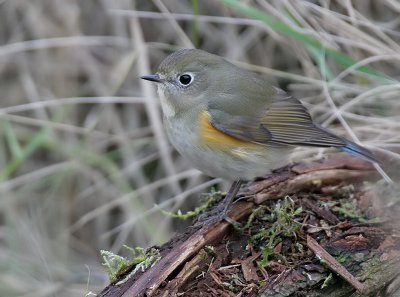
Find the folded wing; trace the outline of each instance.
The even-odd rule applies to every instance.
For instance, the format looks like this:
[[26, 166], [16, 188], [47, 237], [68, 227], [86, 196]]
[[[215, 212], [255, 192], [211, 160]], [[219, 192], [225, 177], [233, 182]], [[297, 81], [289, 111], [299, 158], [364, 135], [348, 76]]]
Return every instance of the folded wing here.
[[263, 109], [259, 107], [254, 111], [254, 116], [247, 112], [245, 117], [238, 115], [233, 115], [227, 114], [210, 106], [209, 109], [211, 116], [211, 124], [221, 131], [239, 139], [249, 141], [260, 144], [281, 144], [297, 146], [334, 147], [368, 160], [373, 162], [377, 162], [371, 152], [357, 144], [346, 139], [338, 136], [313, 123], [312, 119], [309, 113], [299, 100], [282, 91], [278, 90], [274, 99], [270, 104]]

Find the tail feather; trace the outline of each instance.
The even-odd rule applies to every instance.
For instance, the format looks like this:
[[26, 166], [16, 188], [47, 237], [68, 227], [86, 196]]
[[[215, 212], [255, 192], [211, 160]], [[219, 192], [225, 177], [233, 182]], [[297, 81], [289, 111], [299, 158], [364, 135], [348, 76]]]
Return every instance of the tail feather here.
[[316, 125], [314, 126], [327, 135], [333, 138], [335, 138], [341, 143], [338, 145], [336, 144], [331, 146], [335, 147], [343, 151], [373, 163], [380, 163], [378, 159], [376, 158], [372, 152], [364, 147], [342, 137], [338, 136], [331, 132], [326, 129]]
[[371, 162], [378, 163], [380, 163], [379, 162], [373, 154], [367, 149], [355, 143], [348, 140], [346, 140], [346, 142], [345, 146], [339, 148], [343, 151], [351, 154]]

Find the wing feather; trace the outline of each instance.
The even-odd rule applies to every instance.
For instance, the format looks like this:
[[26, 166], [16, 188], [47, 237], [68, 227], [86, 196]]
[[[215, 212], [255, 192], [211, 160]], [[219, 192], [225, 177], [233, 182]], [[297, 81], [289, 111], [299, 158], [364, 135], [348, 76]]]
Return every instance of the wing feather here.
[[271, 145], [276, 144], [280, 145], [303, 146], [328, 147], [335, 147], [352, 154], [372, 162], [377, 162], [377, 160], [371, 152], [359, 145], [344, 138], [340, 137], [313, 123], [312, 119], [308, 111], [298, 99], [287, 95], [284, 91], [278, 90], [273, 99], [266, 100], [264, 106], [260, 105], [260, 101], [258, 97], [256, 108], [251, 109], [246, 108], [245, 117], [240, 110], [234, 109], [236, 113], [229, 113], [210, 104], [209, 109], [211, 117], [211, 124], [217, 129], [229, 135], [238, 139], [264, 145]]
[[308, 111], [299, 100], [278, 89], [273, 101], [269, 100], [269, 107], [266, 102], [263, 108], [258, 106], [253, 115], [248, 112], [241, 114], [241, 111], [232, 114], [222, 110], [221, 106], [217, 105], [213, 103], [209, 104], [209, 112], [211, 116], [211, 123], [214, 127], [223, 132], [238, 139], [261, 144], [272, 143], [301, 146], [340, 147], [346, 144], [345, 140], [314, 124]]

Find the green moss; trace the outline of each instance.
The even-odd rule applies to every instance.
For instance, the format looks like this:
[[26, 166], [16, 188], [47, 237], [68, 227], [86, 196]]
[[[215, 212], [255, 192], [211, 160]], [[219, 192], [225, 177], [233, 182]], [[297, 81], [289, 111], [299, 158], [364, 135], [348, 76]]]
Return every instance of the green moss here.
[[181, 210], [179, 210], [175, 213], [169, 212], [164, 210], [160, 208], [160, 211], [164, 214], [170, 217], [179, 219], [184, 220], [198, 216], [198, 215], [211, 206], [217, 201], [221, 200], [222, 199], [223, 193], [212, 188], [210, 192], [211, 193], [204, 193], [200, 195], [201, 204], [193, 210], [188, 212], [184, 213], [183, 214]]
[[114, 282], [130, 268], [135, 265], [135, 267], [129, 275], [129, 277], [135, 274], [139, 271], [144, 271], [151, 266], [157, 262], [161, 258], [158, 249], [152, 248], [146, 250], [140, 247], [131, 248], [125, 245], [123, 247], [130, 252], [130, 259], [117, 255], [109, 251], [101, 250], [100, 253], [103, 259], [103, 263], [102, 264], [105, 268], [105, 270], [108, 275], [110, 282]]
[[[269, 213], [265, 213], [266, 207], [256, 209], [256, 212], [263, 215], [258, 219], [270, 224], [267, 228], [263, 228], [251, 237], [249, 242], [254, 245], [259, 247], [262, 253], [259, 262], [263, 267], [267, 266], [271, 257], [277, 255], [274, 249], [278, 243], [282, 241], [282, 237], [296, 238], [301, 226], [302, 225], [295, 220], [303, 211], [302, 207], [297, 207], [292, 199], [288, 196], [283, 200], [278, 201], [270, 211]], [[246, 226], [250, 225], [249, 221], [254, 220], [254, 217], [250, 216]], [[297, 248], [301, 250], [302, 246]], [[284, 257], [280, 257], [284, 260]]]
[[346, 263], [346, 262], [348, 258], [349, 257], [345, 254], [342, 253], [335, 257], [335, 259], [340, 263], [342, 263], [340, 264]]
[[340, 215], [346, 218], [358, 220], [361, 223], [368, 223], [370, 224], [382, 222], [380, 218], [370, 218], [372, 219], [367, 218], [363, 212], [350, 202], [347, 200], [341, 200], [340, 202], [340, 206], [336, 206], [332, 209]]

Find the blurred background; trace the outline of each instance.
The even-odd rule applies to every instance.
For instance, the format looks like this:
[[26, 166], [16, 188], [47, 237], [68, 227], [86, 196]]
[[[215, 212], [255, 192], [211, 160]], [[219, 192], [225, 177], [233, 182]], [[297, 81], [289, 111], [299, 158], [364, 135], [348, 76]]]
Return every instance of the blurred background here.
[[[202, 175], [176, 153], [166, 139], [154, 85], [139, 79], [141, 75], [154, 73], [160, 61], [177, 48], [197, 47], [225, 57], [243, 67], [263, 74], [274, 84], [302, 99], [318, 123], [365, 145], [394, 161], [399, 161], [400, 143], [400, 0], [291, 1], [287, 0], [155, 0], [149, 1], [119, 0], [1, 0], [0, 8], [0, 296], [83, 296], [90, 291], [99, 292], [108, 282], [99, 257], [101, 249], [123, 254], [122, 245], [147, 247], [167, 241], [175, 232], [183, 229], [187, 222], [176, 221], [161, 213], [159, 207], [169, 211], [188, 210], [198, 205], [199, 195], [213, 187], [226, 190], [226, 185]], [[308, 156], [321, 157], [322, 150], [297, 149], [292, 160]]]

